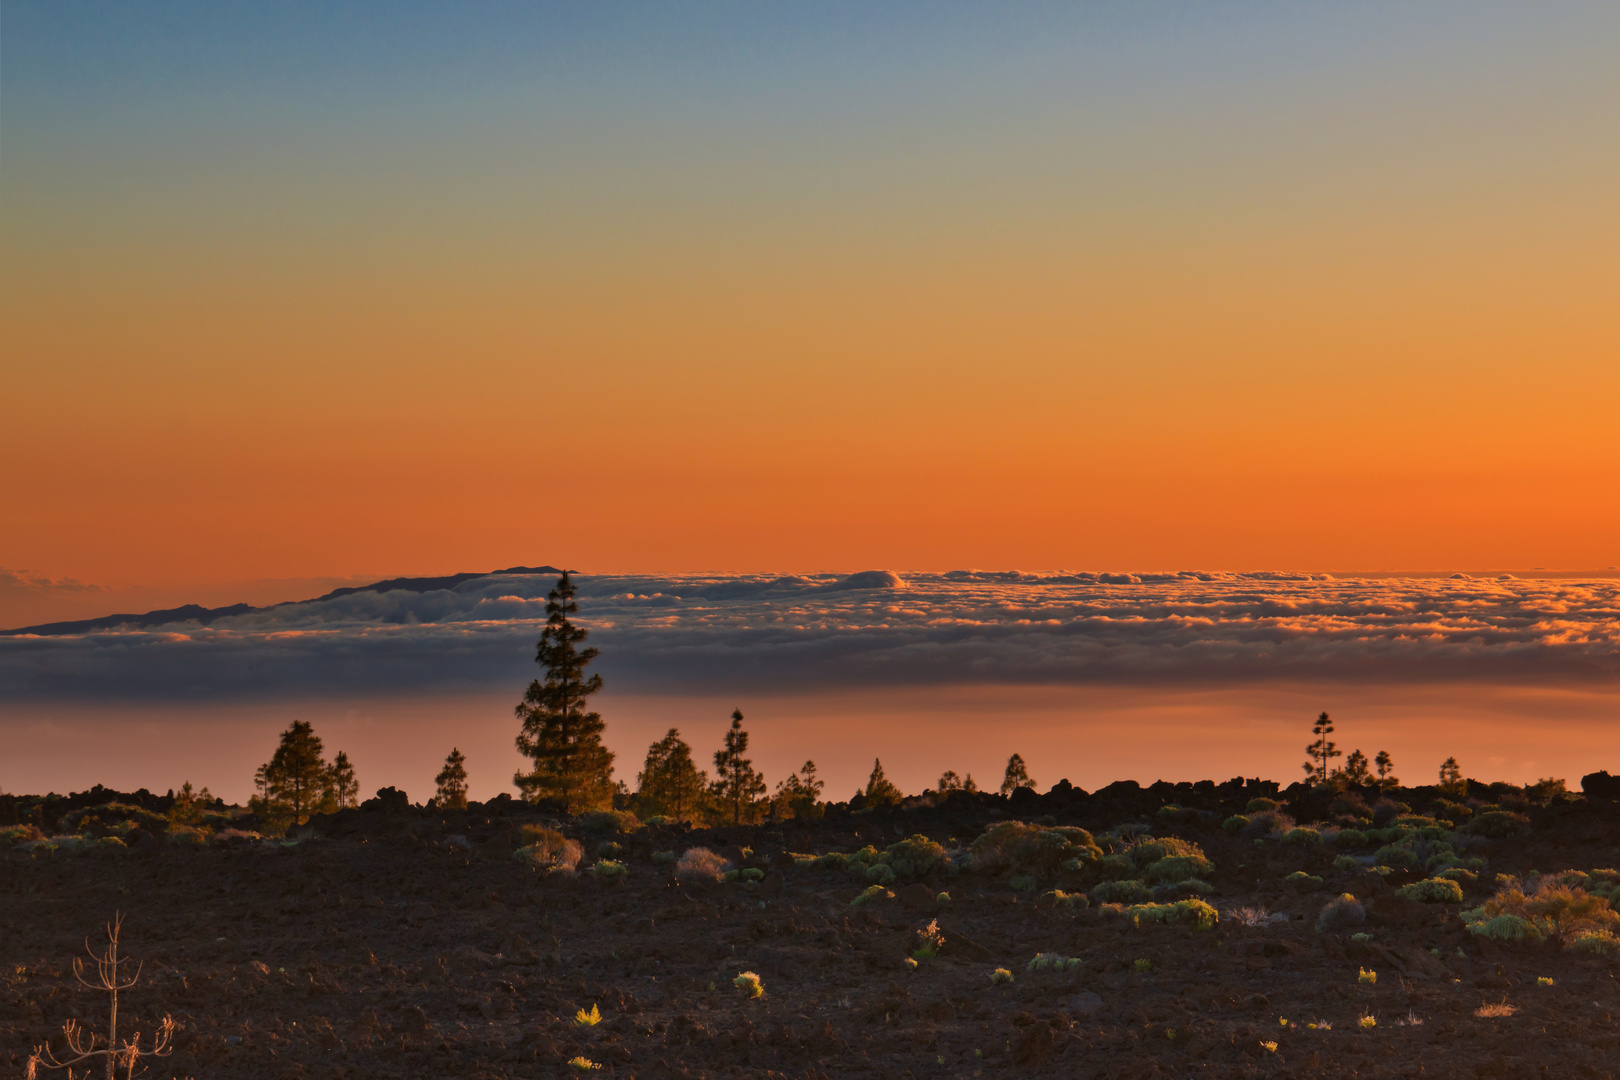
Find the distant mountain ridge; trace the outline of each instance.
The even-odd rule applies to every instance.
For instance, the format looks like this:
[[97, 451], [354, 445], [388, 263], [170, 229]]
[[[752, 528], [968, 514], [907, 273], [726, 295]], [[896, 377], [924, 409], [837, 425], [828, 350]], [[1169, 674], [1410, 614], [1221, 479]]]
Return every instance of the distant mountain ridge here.
[[291, 604], [317, 602], [365, 592], [387, 592], [392, 591], [427, 592], [454, 588], [467, 581], [492, 576], [527, 574], [560, 575], [563, 571], [550, 566], [515, 567], [485, 572], [468, 572], [436, 577], [406, 577], [387, 579], [363, 586], [338, 588], [316, 598], [257, 607], [243, 603], [214, 608], [193, 604], [141, 613], [116, 614], [90, 619], [56, 622], [0, 631], [0, 635], [63, 636], [124, 627], [143, 628], [192, 621], [205, 625], [222, 618], [253, 613]]

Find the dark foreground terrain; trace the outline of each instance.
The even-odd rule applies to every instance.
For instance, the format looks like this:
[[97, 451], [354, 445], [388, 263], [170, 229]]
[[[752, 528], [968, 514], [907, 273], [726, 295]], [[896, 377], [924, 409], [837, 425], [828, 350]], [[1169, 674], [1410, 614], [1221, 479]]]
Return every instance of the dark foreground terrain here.
[[[825, 820], [699, 832], [663, 825], [607, 836], [502, 800], [461, 814], [377, 806], [320, 819], [299, 842], [241, 841], [191, 848], [137, 835], [122, 851], [0, 851], [0, 1071], [21, 1076], [31, 1046], [52, 1039], [70, 1017], [104, 1029], [106, 1000], [74, 983], [69, 963], [117, 910], [125, 913], [124, 951], [146, 962], [140, 982], [120, 1003], [125, 1034], [171, 1012], [180, 1024], [176, 1053], [148, 1073], [160, 1077], [564, 1077], [585, 1070], [602, 1077], [1341, 1077], [1620, 1077], [1620, 962], [1550, 944], [1501, 944], [1467, 932], [1458, 915], [1491, 895], [1495, 875], [1620, 865], [1620, 802], [1571, 796], [1528, 808], [1520, 836], [1474, 840], [1467, 853], [1488, 863], [1461, 903], [1416, 903], [1395, 891], [1424, 872], [1335, 868], [1336, 849], [1222, 826], [1275, 785], [1235, 782], [998, 799], [986, 795], [857, 814], [836, 807]], [[796, 865], [791, 853], [846, 852], [923, 833], [958, 851], [993, 824], [1011, 819], [1088, 828], [1106, 851], [1123, 823], [1198, 843], [1210, 860], [1216, 928], [1144, 923], [1021, 885], [948, 865], [858, 907], [850, 903], [868, 884], [846, 870]], [[523, 825], [547, 823], [582, 841], [588, 867], [603, 842], [621, 844], [624, 879], [537, 872], [514, 857]], [[704, 846], [764, 875], [756, 882], [682, 883], [653, 854]], [[1349, 891], [1366, 905], [1365, 939], [1314, 925], [1325, 902]], [[1332, 809], [1295, 790], [1283, 808], [1301, 821], [1332, 821]], [[931, 919], [946, 942], [936, 957], [906, 963]], [[732, 982], [744, 970], [760, 976], [765, 996], [752, 999]], [[1027, 969], [1039, 952], [1074, 960], [1055, 971]], [[1434, 799], [1422, 791], [1395, 793], [1416, 812]], [[577, 1027], [575, 1011], [597, 1005], [603, 1021]], [[1301, 869], [1323, 881], [1283, 879]]]

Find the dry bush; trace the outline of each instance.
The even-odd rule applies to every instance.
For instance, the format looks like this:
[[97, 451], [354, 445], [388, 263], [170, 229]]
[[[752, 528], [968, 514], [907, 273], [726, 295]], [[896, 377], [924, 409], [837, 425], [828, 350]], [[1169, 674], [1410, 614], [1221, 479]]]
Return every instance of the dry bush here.
[[1527, 923], [1532, 937], [1556, 939], [1565, 945], [1582, 935], [1611, 934], [1620, 928], [1620, 913], [1615, 912], [1606, 898], [1588, 893], [1585, 889], [1565, 884], [1554, 875], [1542, 879], [1533, 893], [1526, 894], [1518, 879], [1510, 879], [1477, 911], [1481, 918], [1472, 922], [1470, 928], [1477, 925], [1488, 925], [1504, 915], [1515, 916]]
[[522, 837], [530, 842], [517, 850], [514, 857], [538, 870], [552, 872], [575, 873], [583, 853], [581, 845], [576, 841], [567, 838], [556, 830], [540, 826], [530, 825], [522, 827]]
[[1475, 1010], [1474, 1015], [1480, 1018], [1502, 1018], [1512, 1016], [1518, 1011], [1518, 1007], [1514, 1006], [1504, 1000], [1496, 1003], [1485, 1003]]
[[684, 852], [675, 864], [675, 877], [683, 883], [713, 883], [720, 882], [731, 865], [727, 860], [712, 850], [701, 847], [695, 847]]

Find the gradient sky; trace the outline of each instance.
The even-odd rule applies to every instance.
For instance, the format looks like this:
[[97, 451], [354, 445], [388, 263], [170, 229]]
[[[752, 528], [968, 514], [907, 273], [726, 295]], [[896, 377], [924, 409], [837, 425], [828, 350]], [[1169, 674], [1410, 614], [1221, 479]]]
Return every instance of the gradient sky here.
[[0, 568], [121, 587], [464, 570], [542, 562], [606, 571], [1003, 567], [1292, 568], [1607, 566], [1620, 561], [1620, 8], [1611, 3], [649, 4], [8, 3], [0, 9]]

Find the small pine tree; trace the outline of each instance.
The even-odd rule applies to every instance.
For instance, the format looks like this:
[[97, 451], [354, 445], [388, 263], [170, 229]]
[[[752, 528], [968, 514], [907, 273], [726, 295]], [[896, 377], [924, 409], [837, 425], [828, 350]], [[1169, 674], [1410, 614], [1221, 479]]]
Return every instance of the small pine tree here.
[[345, 751], [338, 751], [331, 766], [331, 783], [334, 800], [338, 809], [354, 808], [358, 806], [359, 785], [352, 764]]
[[694, 765], [690, 747], [680, 736], [678, 729], [671, 727], [664, 738], [650, 745], [642, 772], [638, 775], [637, 812], [645, 817], [660, 815], [676, 821], [694, 820], [701, 815], [705, 793], [708, 787], [708, 776]]
[[773, 798], [773, 812], [776, 816], [786, 818], [813, 818], [822, 816], [824, 809], [819, 799], [825, 784], [818, 779], [815, 763], [808, 759], [801, 768], [779, 783]]
[[1386, 790], [1398, 788], [1400, 783], [1399, 778], [1393, 775], [1393, 760], [1390, 754], [1385, 750], [1381, 750], [1375, 755], [1374, 762], [1376, 769], [1378, 786]]
[[1363, 786], [1372, 780], [1367, 757], [1357, 748], [1345, 759], [1345, 765], [1342, 771], [1342, 778], [1349, 783]]
[[1439, 787], [1441, 792], [1449, 796], [1460, 797], [1467, 794], [1467, 786], [1462, 776], [1459, 764], [1454, 756], [1450, 756], [1441, 765], [1439, 771]]
[[272, 760], [256, 770], [255, 781], [261, 794], [250, 801], [250, 809], [262, 819], [267, 829], [274, 832], [284, 831], [288, 826], [305, 824], [313, 814], [330, 813], [338, 809], [332, 771], [323, 757], [323, 744], [308, 722], [295, 720], [283, 735]]
[[903, 793], [886, 776], [880, 760], [875, 758], [874, 767], [869, 777], [864, 793], [865, 805], [869, 807], [875, 806], [898, 805], [903, 799]]
[[185, 781], [170, 808], [167, 815], [169, 821], [175, 825], [194, 826], [200, 824], [204, 811], [214, 802], [214, 798], [206, 786], [199, 792], [194, 790], [190, 782]]
[[1004, 797], [1009, 796], [1018, 788], [1036, 788], [1036, 783], [1029, 775], [1023, 758], [1017, 752], [1009, 757], [1000, 790], [1000, 794]]
[[574, 583], [566, 571], [548, 595], [546, 610], [549, 619], [537, 645], [536, 662], [545, 669], [545, 678], [532, 681], [514, 714], [524, 723], [515, 743], [519, 751], [533, 761], [533, 769], [515, 774], [514, 782], [529, 801], [551, 800], [561, 805], [567, 813], [578, 813], [610, 806], [614, 789], [611, 775], [614, 755], [600, 743], [605, 725], [598, 713], [586, 710], [587, 699], [603, 687], [600, 674], [585, 677], [585, 667], [600, 654], [596, 648], [579, 649], [589, 632], [572, 624], [568, 617], [577, 613]]
[[464, 810], [467, 806], [468, 777], [465, 767], [465, 757], [457, 747], [453, 747], [442, 768], [435, 778], [437, 806], [442, 809]]
[[941, 775], [935, 789], [942, 794], [963, 789], [962, 779], [952, 770], [947, 770]]
[[1308, 785], [1326, 782], [1332, 773], [1331, 760], [1342, 755], [1334, 743], [1327, 737], [1335, 730], [1327, 712], [1323, 710], [1312, 729], [1315, 740], [1306, 748], [1309, 759], [1303, 765]]
[[742, 729], [743, 714], [737, 708], [731, 716], [732, 723], [725, 737], [724, 748], [714, 754], [716, 779], [711, 786], [711, 792], [722, 815], [729, 816], [732, 825], [754, 820], [757, 800], [767, 791], [766, 782], [754, 769], [750, 760], [743, 756], [747, 751], [748, 733]]

